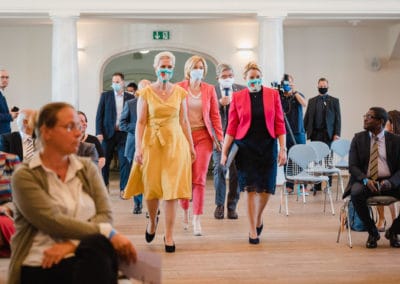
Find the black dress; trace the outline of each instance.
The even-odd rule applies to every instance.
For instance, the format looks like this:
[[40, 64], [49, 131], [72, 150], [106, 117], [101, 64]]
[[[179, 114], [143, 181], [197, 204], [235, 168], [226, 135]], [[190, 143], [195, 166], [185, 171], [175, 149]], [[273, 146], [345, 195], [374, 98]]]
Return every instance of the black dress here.
[[239, 146], [239, 150], [235, 159], [238, 172], [239, 185], [242, 191], [245, 190], [250, 192], [254, 191], [259, 192], [275, 193], [277, 169], [277, 143], [276, 139], [272, 138], [267, 129], [264, 111], [263, 98], [262, 89], [258, 92], [250, 92], [251, 106], [251, 125], [245, 137], [234, 142]]

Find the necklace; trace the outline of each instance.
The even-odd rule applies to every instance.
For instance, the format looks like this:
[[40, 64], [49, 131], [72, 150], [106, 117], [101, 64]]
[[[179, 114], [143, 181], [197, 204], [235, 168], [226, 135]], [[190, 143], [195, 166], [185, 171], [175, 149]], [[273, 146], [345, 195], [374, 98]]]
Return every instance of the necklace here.
[[201, 93], [200, 91], [198, 95], [194, 95], [190, 90], [189, 88], [188, 92], [191, 97], [195, 99], [199, 99], [201, 97]]

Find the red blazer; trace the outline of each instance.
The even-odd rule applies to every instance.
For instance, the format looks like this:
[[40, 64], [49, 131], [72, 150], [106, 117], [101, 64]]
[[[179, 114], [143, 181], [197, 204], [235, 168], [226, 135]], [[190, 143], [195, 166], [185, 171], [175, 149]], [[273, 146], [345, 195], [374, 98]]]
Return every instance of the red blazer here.
[[[220, 115], [219, 112], [219, 108], [218, 104], [217, 97], [214, 86], [206, 83], [202, 81], [200, 86], [202, 95], [202, 112], [204, 121], [208, 132], [210, 136], [213, 140], [213, 132], [216, 136], [215, 138], [219, 141], [223, 141], [223, 135]], [[176, 84], [182, 87], [187, 91], [189, 87], [189, 82], [190, 81], [186, 80]]]
[[[236, 139], [241, 139], [245, 137], [251, 125], [251, 103], [249, 91], [247, 88], [233, 94], [229, 110], [229, 119], [226, 133], [232, 136]], [[263, 101], [266, 127], [272, 138], [276, 138], [278, 136], [286, 133], [285, 125], [282, 108], [280, 97], [278, 91], [269, 88], [263, 87]]]

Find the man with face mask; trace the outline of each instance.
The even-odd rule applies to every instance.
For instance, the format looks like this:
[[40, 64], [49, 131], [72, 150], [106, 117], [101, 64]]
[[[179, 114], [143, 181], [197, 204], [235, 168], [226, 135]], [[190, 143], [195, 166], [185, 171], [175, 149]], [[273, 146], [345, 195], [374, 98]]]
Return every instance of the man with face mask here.
[[[320, 141], [326, 143], [329, 147], [334, 139], [335, 140], [340, 139], [341, 125], [341, 116], [339, 99], [333, 97], [328, 94], [328, 89], [329, 87], [327, 78], [320, 78], [318, 81], [318, 90], [319, 94], [309, 100], [308, 105], [304, 119], [304, 124], [308, 138], [312, 141]], [[320, 183], [314, 187], [314, 190], [320, 190]], [[331, 185], [331, 176], [329, 182]]]
[[102, 169], [102, 173], [104, 181], [107, 187], [109, 186], [109, 170], [115, 147], [117, 150], [119, 163], [120, 177], [120, 191], [122, 192], [125, 187], [129, 174], [129, 163], [124, 155], [127, 133], [120, 130], [119, 124], [121, 115], [125, 102], [134, 98], [134, 96], [124, 91], [124, 75], [118, 72], [113, 74], [112, 79], [112, 90], [108, 91], [102, 93], [98, 106], [96, 117], [96, 133], [97, 137], [102, 144], [104, 151], [106, 160], [105, 165]]
[[[219, 110], [221, 118], [223, 132], [225, 135], [228, 119], [229, 108], [233, 92], [241, 90], [246, 87], [235, 83], [234, 82], [234, 73], [232, 67], [228, 64], [222, 63], [217, 66], [216, 70], [218, 83], [215, 86], [216, 93], [218, 98], [219, 106]], [[226, 180], [225, 182], [226, 169], [220, 164], [221, 156], [221, 149], [213, 148], [213, 163], [214, 185], [216, 193], [215, 200], [216, 208], [214, 212], [214, 217], [217, 219], [224, 219], [224, 207], [226, 195]], [[235, 163], [231, 163], [229, 170], [229, 188], [227, 204], [228, 211], [226, 216], [230, 219], [237, 219], [238, 217], [236, 210], [237, 203], [240, 196], [240, 190], [238, 186], [237, 170], [236, 169]]]
[[[306, 101], [304, 95], [295, 89], [295, 86], [293, 76], [285, 73], [281, 85], [280, 96], [283, 110], [285, 114], [287, 120], [286, 121], [287, 134], [286, 145], [288, 152], [292, 146], [296, 144], [306, 144], [305, 131], [303, 121], [303, 109], [306, 105]], [[286, 182], [286, 189], [289, 194], [294, 192], [293, 189], [293, 183]], [[289, 128], [294, 136], [290, 134]]]

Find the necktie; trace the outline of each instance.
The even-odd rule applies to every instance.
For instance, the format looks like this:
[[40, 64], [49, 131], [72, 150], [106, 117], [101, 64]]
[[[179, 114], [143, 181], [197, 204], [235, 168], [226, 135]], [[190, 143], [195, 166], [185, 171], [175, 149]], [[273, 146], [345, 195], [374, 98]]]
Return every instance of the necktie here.
[[374, 141], [370, 155], [369, 167], [370, 169], [370, 178], [375, 181], [378, 177], [378, 139], [374, 137]]
[[229, 96], [229, 93], [230, 89], [228, 88], [224, 88], [225, 96]]
[[24, 160], [27, 161], [33, 156], [34, 152], [34, 148], [33, 141], [31, 137], [28, 137], [24, 142], [26, 151], [25, 153]]

